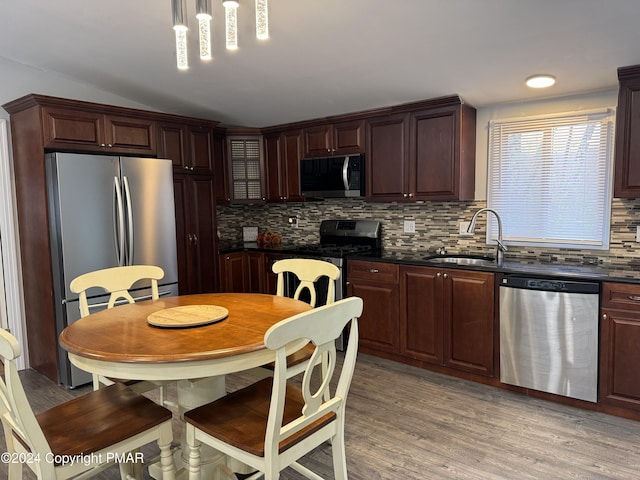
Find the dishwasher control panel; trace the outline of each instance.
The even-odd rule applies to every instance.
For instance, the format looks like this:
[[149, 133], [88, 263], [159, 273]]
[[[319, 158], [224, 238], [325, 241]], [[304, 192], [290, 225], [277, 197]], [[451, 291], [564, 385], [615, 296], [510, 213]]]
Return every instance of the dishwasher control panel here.
[[569, 293], [599, 293], [599, 283], [584, 282], [545, 278], [536, 278], [506, 275], [502, 278], [501, 286], [508, 287], [535, 290], [553, 291]]

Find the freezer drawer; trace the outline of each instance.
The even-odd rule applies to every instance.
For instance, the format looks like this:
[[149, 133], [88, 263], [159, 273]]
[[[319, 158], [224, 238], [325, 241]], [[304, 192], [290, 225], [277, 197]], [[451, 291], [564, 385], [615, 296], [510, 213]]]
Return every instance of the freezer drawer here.
[[553, 279], [547, 283], [536, 278], [536, 284], [543, 289], [518, 288], [502, 285], [500, 289], [500, 380], [505, 383], [592, 402], [597, 402], [598, 354], [598, 293], [579, 293], [572, 291], [568, 282], [562, 282], [564, 291], [545, 290], [545, 286], [553, 287]]

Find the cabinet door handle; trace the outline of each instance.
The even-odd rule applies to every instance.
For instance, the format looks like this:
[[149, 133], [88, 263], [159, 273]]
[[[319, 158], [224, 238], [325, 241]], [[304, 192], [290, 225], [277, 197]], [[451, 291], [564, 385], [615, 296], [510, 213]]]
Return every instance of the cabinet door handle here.
[[636, 301], [640, 301], [640, 296], [636, 295], [629, 295], [628, 298], [629, 300]]
[[413, 193], [409, 193], [408, 197], [409, 195], [409, 197], [413, 197]]
[[370, 269], [369, 272], [372, 273], [379, 273], [379, 269]]
[[441, 277], [442, 276], [441, 272], [437, 272], [436, 275], [436, 277]]
[[194, 234], [193, 237], [193, 241], [194, 245], [197, 245], [198, 243], [198, 239], [197, 235]]
[[608, 315], [607, 314], [603, 314], [602, 316], [603, 320], [607, 321], [606, 320], [608, 319]]
[[448, 274], [444, 273], [446, 274], [443, 274], [443, 278], [446, 278], [444, 279], [448, 278]]

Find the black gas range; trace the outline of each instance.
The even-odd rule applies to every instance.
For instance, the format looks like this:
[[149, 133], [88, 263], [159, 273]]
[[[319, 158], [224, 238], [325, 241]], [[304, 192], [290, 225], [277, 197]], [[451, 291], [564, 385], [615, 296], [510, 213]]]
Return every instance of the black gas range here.
[[345, 258], [351, 255], [374, 256], [380, 253], [381, 245], [381, 225], [379, 221], [371, 220], [322, 220], [320, 227], [320, 242], [316, 244], [303, 245], [294, 247], [286, 252], [300, 257], [319, 258], [334, 264], [340, 268], [344, 266]]

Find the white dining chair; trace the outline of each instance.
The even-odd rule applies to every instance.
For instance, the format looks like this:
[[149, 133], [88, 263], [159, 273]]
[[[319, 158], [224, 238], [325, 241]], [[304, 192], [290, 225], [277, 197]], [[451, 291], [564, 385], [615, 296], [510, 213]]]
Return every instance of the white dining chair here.
[[86, 479], [113, 465], [117, 459], [127, 460], [120, 465], [121, 479], [142, 478], [142, 459], [139, 448], [156, 441], [159, 447], [162, 476], [163, 480], [174, 480], [175, 472], [171, 450], [172, 432], [172, 412], [119, 383], [88, 393], [36, 415], [33, 411], [22, 385], [15, 361], [22, 352], [14, 336], [0, 328], [0, 356], [4, 369], [4, 375], [0, 379], [0, 418], [2, 422], [6, 447], [6, 453], [11, 461], [7, 462], [9, 480], [21, 480], [23, 476], [23, 465], [27, 465], [39, 479]]
[[[72, 292], [79, 294], [79, 302], [81, 317], [87, 317], [90, 313], [87, 295], [87, 291], [92, 288], [100, 288], [110, 295], [106, 308], [113, 308], [117, 302], [123, 300], [129, 303], [136, 303], [129, 290], [137, 281], [146, 280], [151, 281], [151, 299], [155, 300], [159, 299], [158, 281], [164, 277], [164, 272], [161, 267], [150, 265], [132, 265], [103, 269], [82, 274], [71, 281], [70, 288]], [[109, 386], [116, 382], [124, 383], [138, 393], [142, 393], [160, 387], [160, 401], [163, 406], [166, 402], [165, 387], [168, 382], [158, 382], [134, 380], [122, 380], [93, 374], [93, 386], [95, 391], [103, 385]]]
[[[281, 470], [290, 466], [305, 477], [317, 480], [320, 476], [298, 463], [298, 459], [327, 441], [331, 444], [335, 480], [347, 480], [347, 472], [344, 432], [346, 401], [355, 366], [358, 344], [358, 328], [357, 319], [362, 313], [363, 301], [358, 296], [346, 299], [302, 313], [281, 321], [270, 328], [264, 336], [265, 345], [276, 354], [274, 377], [266, 378], [249, 386], [231, 393], [215, 401], [185, 413], [186, 437], [189, 448], [189, 480], [200, 480], [200, 445], [204, 443], [258, 471], [246, 480], [254, 480], [264, 475], [265, 480], [276, 480]], [[287, 364], [287, 345], [309, 339], [314, 347], [313, 359], [307, 364], [301, 387], [287, 380], [296, 374]], [[350, 332], [342, 367], [338, 369], [335, 341], [348, 325]], [[322, 370], [320, 380], [315, 384], [319, 359], [326, 355], [329, 367]], [[333, 376], [337, 376], [337, 387], [331, 392]]]
[[[323, 277], [328, 277], [326, 294], [326, 305], [335, 302], [335, 284], [340, 278], [340, 270], [337, 266], [325, 261], [313, 259], [284, 259], [273, 263], [272, 270], [277, 276], [276, 296], [287, 296], [285, 287], [287, 274], [295, 275], [299, 282], [296, 289], [292, 293], [292, 298], [300, 299], [304, 292], [308, 292], [311, 307], [315, 307], [318, 296], [315, 283]], [[298, 373], [304, 371], [305, 363], [309, 361], [313, 352], [313, 348], [310, 344], [287, 356], [290, 367], [296, 367]], [[269, 364], [264, 367], [268, 370], [273, 370], [273, 364]]]
[[310, 298], [309, 304], [313, 307], [317, 306], [316, 305], [318, 293], [314, 284], [322, 277], [328, 277], [328, 281], [326, 295], [326, 304], [335, 302], [335, 282], [340, 278], [340, 271], [338, 267], [328, 262], [314, 259], [285, 259], [275, 262], [272, 267], [272, 271], [277, 275], [276, 295], [280, 296], [284, 296], [288, 293], [285, 290], [285, 278], [286, 274], [293, 274], [298, 279], [299, 283], [296, 289], [292, 294], [292, 298], [299, 299], [306, 290], [309, 294]]

